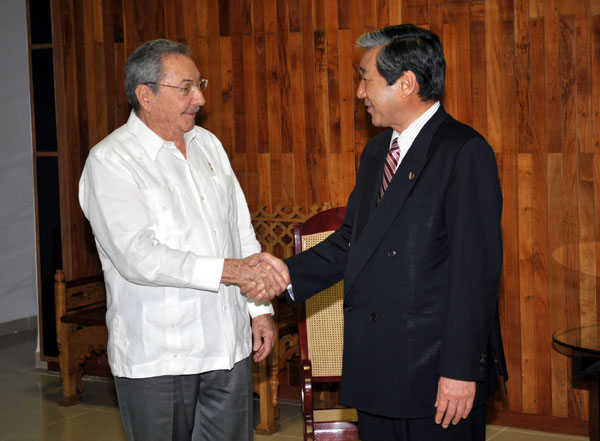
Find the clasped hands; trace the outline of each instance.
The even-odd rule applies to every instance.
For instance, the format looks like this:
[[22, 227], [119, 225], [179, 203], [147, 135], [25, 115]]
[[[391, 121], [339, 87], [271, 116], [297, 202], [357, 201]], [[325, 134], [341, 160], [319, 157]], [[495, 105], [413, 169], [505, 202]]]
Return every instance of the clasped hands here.
[[290, 283], [290, 277], [288, 269], [284, 262], [280, 259], [268, 253], [258, 253], [242, 259], [225, 259], [221, 282], [228, 284], [234, 284], [240, 286], [241, 290], [247, 297], [255, 299], [259, 301], [264, 300], [270, 300], [284, 292]]

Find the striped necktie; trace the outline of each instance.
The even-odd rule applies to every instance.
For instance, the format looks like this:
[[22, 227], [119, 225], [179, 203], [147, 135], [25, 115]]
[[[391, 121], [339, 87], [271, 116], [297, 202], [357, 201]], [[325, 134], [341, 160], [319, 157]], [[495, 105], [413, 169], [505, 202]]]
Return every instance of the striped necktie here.
[[394, 138], [390, 149], [387, 155], [385, 164], [384, 169], [383, 178], [381, 186], [379, 193], [379, 199], [380, 201], [389, 184], [393, 177], [399, 162], [401, 153], [400, 148], [398, 145], [397, 138]]

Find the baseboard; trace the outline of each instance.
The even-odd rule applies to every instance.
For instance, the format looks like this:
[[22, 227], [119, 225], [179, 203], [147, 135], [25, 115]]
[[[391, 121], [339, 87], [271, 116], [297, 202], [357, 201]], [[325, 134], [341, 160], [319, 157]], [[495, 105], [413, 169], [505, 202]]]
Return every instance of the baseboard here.
[[519, 413], [492, 409], [488, 409], [487, 414], [486, 423], [488, 424], [540, 431], [575, 435], [582, 436], [589, 436], [589, 424], [587, 420], [574, 419], [558, 417]]
[[0, 336], [7, 335], [30, 330], [37, 329], [38, 324], [37, 316], [32, 316], [6, 322], [0, 323]]
[[48, 368], [48, 363], [45, 361], [41, 360], [40, 356], [41, 354], [39, 348], [38, 348], [35, 353], [35, 367], [38, 369], [42, 369], [47, 370]]

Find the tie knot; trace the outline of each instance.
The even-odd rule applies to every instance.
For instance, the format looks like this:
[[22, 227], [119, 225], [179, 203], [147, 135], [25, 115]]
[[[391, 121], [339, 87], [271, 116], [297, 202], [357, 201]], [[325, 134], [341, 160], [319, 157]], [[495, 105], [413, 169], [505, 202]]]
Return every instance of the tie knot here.
[[401, 149], [400, 148], [398, 144], [398, 137], [394, 138], [392, 142], [391, 149], [392, 151], [397, 150]]

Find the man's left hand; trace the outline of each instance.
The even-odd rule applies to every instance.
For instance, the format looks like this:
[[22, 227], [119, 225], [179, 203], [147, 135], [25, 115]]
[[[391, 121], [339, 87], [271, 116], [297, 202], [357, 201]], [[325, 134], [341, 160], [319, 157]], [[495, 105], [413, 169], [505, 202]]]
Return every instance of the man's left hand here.
[[475, 382], [458, 380], [442, 377], [440, 377], [438, 384], [438, 390], [435, 405], [437, 409], [435, 420], [436, 424], [442, 424], [442, 428], [447, 428], [451, 421], [454, 426], [462, 419], [467, 418], [473, 406], [475, 396], [476, 388]]
[[274, 325], [270, 314], [264, 314], [254, 317], [252, 320], [253, 342], [253, 348], [254, 354], [253, 358], [254, 362], [259, 362], [266, 358], [273, 348], [274, 340]]

